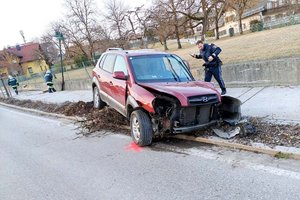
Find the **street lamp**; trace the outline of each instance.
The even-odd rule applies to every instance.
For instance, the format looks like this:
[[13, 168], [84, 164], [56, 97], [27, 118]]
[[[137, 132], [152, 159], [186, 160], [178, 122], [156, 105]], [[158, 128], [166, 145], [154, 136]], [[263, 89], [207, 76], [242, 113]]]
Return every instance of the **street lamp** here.
[[55, 33], [54, 37], [56, 37], [58, 39], [59, 43], [60, 57], [61, 67], [62, 81], [62, 85], [61, 89], [63, 92], [65, 84], [64, 79], [64, 74], [63, 63], [62, 54], [61, 41], [64, 40], [63, 34], [60, 31], [56, 30]]

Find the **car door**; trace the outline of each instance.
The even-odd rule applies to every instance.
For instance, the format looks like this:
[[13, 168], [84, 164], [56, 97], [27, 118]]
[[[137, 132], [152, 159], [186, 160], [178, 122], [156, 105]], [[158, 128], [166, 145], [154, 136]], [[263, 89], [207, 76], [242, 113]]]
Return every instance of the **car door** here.
[[[111, 96], [113, 105], [118, 111], [124, 115], [125, 115], [125, 110], [126, 110], [125, 106], [126, 102], [126, 89], [127, 81], [125, 80], [117, 79], [112, 77], [112, 78], [110, 81]], [[127, 63], [124, 57], [120, 55], [117, 55], [114, 65], [113, 72], [124, 72], [125, 76], [128, 77]]]
[[111, 90], [112, 92], [112, 87], [111, 89], [112, 83], [112, 79], [114, 65], [116, 57], [116, 55], [114, 54], [107, 54], [100, 69], [101, 70], [101, 74], [100, 72], [99, 75], [98, 79], [100, 84], [100, 95], [103, 100], [110, 105], [111, 105], [111, 96], [113, 96]]

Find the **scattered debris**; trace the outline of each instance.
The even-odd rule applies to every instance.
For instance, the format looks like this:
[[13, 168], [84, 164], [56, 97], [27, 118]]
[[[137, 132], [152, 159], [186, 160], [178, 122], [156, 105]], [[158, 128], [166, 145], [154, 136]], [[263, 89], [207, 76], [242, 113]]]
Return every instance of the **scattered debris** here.
[[221, 128], [212, 128], [212, 129], [216, 135], [217, 135], [222, 138], [228, 139], [232, 138], [238, 134], [240, 133], [241, 128], [238, 126], [234, 127], [233, 126], [232, 130], [227, 131], [223, 131], [225, 130]]
[[[114, 110], [107, 107], [101, 110], [95, 109], [94, 110], [92, 102], [82, 102], [82, 101], [74, 103], [70, 102], [66, 102], [62, 104], [56, 104], [44, 103], [40, 101], [20, 100], [9, 98], [0, 98], [0, 102], [11, 104], [23, 107], [41, 110], [47, 112], [63, 114], [69, 116], [74, 116], [85, 117], [84, 121], [80, 122], [80, 134], [88, 135], [97, 131], [109, 132], [120, 132], [128, 134], [129, 133], [128, 126], [128, 120], [123, 116]], [[262, 118], [246, 117], [247, 122], [237, 125], [238, 129], [225, 124], [220, 124], [217, 128], [229, 133], [226, 137], [237, 135], [229, 140], [241, 144], [261, 143], [273, 147], [279, 145], [283, 146], [300, 148], [300, 124], [291, 125], [275, 124], [267, 121]], [[195, 132], [192, 134], [196, 136], [207, 137], [215, 135], [213, 129], [206, 129], [204, 130]], [[235, 135], [238, 130], [239, 134]]]

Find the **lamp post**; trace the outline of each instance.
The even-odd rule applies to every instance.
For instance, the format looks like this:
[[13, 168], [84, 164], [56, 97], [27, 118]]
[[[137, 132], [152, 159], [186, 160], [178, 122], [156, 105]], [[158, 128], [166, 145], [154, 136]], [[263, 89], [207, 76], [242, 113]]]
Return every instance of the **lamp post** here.
[[56, 37], [58, 39], [59, 43], [60, 58], [61, 66], [62, 82], [61, 90], [63, 91], [64, 89], [65, 84], [64, 79], [64, 74], [63, 63], [62, 54], [61, 41], [64, 40], [63, 34], [60, 31], [56, 30], [55, 33], [54, 37]]

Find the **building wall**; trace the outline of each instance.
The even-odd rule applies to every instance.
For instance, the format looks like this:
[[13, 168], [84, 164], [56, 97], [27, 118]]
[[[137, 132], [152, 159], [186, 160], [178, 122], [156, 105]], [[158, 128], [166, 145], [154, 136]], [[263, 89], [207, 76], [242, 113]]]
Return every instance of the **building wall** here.
[[32, 61], [24, 63], [21, 64], [24, 72], [24, 75], [28, 77], [34, 76], [35, 74], [46, 71], [49, 67], [48, 66], [45, 62], [44, 60], [39, 60], [35, 61]]
[[[240, 32], [239, 28], [239, 24], [238, 17], [235, 13], [236, 12], [230, 11], [232, 12], [226, 12], [225, 15], [225, 21], [224, 26], [223, 26], [219, 28], [220, 37], [230, 36], [229, 35], [229, 30], [230, 28], [234, 28], [234, 33], [236, 34]], [[242, 23], [243, 31], [249, 31], [250, 29], [250, 22], [254, 20], [262, 20], [262, 16], [260, 12], [256, 14], [242, 19]]]
[[5, 77], [6, 76], [8, 75], [8, 71], [6, 67], [4, 68], [0, 68], [0, 77], [1, 75]]

